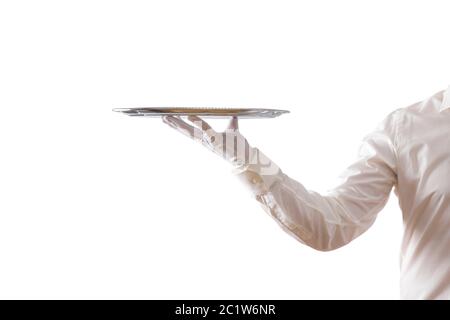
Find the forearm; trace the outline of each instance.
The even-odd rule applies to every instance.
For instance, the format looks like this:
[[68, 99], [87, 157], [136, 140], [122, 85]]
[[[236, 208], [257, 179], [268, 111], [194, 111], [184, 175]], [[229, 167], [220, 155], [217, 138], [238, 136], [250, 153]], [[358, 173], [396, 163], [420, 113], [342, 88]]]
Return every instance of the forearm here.
[[364, 202], [359, 203], [353, 193], [350, 197], [346, 192], [341, 194], [337, 191], [333, 194], [322, 195], [316, 192], [307, 190], [303, 185], [285, 174], [262, 153], [258, 150], [260, 158], [264, 161], [264, 168], [271, 168], [271, 174], [266, 174], [256, 163], [236, 171], [238, 176], [252, 191], [256, 198], [262, 205], [265, 211], [275, 219], [285, 231], [301, 242], [318, 250], [325, 251], [336, 249], [348, 243], [369, 228], [376, 218], [376, 214], [384, 204], [384, 199], [375, 203], [364, 206]]

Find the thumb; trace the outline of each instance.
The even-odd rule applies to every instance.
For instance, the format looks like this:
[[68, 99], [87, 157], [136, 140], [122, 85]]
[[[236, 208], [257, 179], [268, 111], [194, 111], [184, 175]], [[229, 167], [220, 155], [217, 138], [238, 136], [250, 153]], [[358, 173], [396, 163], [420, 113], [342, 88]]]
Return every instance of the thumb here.
[[237, 116], [233, 116], [230, 121], [228, 126], [227, 129], [230, 130], [238, 131], [239, 129], [238, 121], [238, 117]]

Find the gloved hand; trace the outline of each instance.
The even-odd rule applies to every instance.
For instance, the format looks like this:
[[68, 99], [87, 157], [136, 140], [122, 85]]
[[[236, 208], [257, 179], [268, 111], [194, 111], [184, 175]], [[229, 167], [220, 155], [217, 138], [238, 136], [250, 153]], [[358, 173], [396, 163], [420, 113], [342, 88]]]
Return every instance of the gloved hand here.
[[251, 161], [251, 156], [255, 153], [253, 149], [249, 144], [245, 137], [238, 131], [238, 121], [237, 117], [233, 117], [230, 121], [229, 124], [224, 132], [216, 132], [208, 123], [197, 116], [188, 116], [188, 119], [193, 125], [186, 122], [177, 116], [163, 116], [163, 122], [187, 136], [201, 143], [210, 150], [217, 154], [232, 164], [235, 168], [247, 165]]
[[282, 173], [278, 166], [258, 149], [250, 146], [248, 142], [238, 129], [238, 119], [235, 117], [232, 118], [227, 128], [224, 132], [217, 132], [206, 122], [197, 116], [189, 116], [188, 119], [193, 125], [189, 124], [177, 116], [164, 116], [162, 121], [187, 136], [201, 143], [209, 149], [223, 158], [233, 165], [233, 171], [239, 179], [249, 186], [258, 199], [259, 195], [267, 193], [271, 186], [276, 182], [282, 180]]

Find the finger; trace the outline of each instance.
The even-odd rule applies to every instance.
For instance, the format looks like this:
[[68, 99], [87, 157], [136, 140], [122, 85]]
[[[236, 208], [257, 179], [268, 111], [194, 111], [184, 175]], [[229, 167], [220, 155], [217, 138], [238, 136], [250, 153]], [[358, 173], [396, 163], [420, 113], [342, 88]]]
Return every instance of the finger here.
[[163, 122], [173, 128], [176, 129], [176, 127], [174, 123], [171, 123], [173, 122], [169, 120], [169, 116], [163, 116], [162, 119]]
[[194, 115], [190, 115], [192, 116], [188, 116], [188, 120], [192, 122], [196, 127], [197, 131], [195, 132], [195, 136], [197, 137], [205, 143], [209, 143], [214, 142], [216, 138], [215, 138], [218, 133], [205, 121], [199, 117]]
[[234, 116], [233, 116], [230, 121], [228, 127], [229, 130], [238, 130], [239, 128], [238, 121], [238, 117]]
[[164, 122], [173, 128], [185, 135], [191, 138], [194, 138], [194, 130], [195, 128], [184, 121], [180, 118], [172, 116], [164, 116], [163, 118], [163, 122]]
[[171, 116], [167, 116], [166, 114], [166, 116], [162, 116], [162, 121], [167, 124], [169, 125], [172, 123], [170, 122]]
[[195, 115], [190, 115], [189, 117], [188, 115], [188, 120], [194, 124], [195, 126], [204, 131], [213, 130], [211, 126], [205, 121], [199, 117]]

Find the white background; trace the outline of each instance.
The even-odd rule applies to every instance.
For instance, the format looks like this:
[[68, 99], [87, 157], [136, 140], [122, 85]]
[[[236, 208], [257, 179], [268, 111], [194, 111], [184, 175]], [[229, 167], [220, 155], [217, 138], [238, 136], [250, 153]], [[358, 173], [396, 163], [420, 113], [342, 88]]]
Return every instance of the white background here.
[[[251, 143], [271, 157], [285, 172], [313, 190], [324, 192], [353, 160], [360, 140], [392, 110], [419, 101], [446, 87], [450, 81], [449, 2], [442, 1], [163, 1], [1, 1], [0, 6], [0, 298], [91, 298], [184, 299], [249, 298], [260, 299], [399, 298], [399, 252], [402, 230], [401, 215], [394, 193], [373, 227], [354, 242], [336, 251], [324, 253], [305, 247], [283, 232], [233, 175], [227, 163], [156, 119], [131, 118], [111, 112], [112, 107], [165, 106], [268, 107], [288, 108], [292, 113], [273, 120], [241, 120], [241, 130]], [[225, 124], [218, 119], [212, 123], [221, 128]]]

